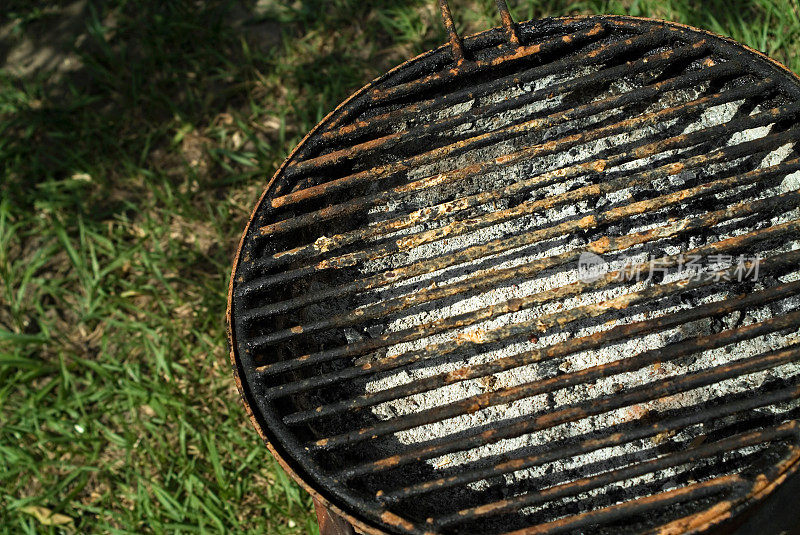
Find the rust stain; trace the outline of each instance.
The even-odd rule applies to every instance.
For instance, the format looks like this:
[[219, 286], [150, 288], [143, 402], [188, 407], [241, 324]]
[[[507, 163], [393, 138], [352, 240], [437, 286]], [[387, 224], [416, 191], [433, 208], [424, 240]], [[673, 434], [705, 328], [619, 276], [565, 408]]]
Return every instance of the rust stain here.
[[381, 519], [388, 525], [400, 527], [409, 531], [413, 531], [415, 527], [412, 523], [405, 519], [393, 513], [386, 511], [381, 515]]

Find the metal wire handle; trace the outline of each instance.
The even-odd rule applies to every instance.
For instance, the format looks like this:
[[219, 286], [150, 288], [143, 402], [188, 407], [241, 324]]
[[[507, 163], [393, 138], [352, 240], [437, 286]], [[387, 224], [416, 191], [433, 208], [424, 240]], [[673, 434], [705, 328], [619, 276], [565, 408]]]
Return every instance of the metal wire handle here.
[[[465, 59], [462, 41], [456, 29], [447, 0], [439, 0], [443, 23], [448, 33], [453, 57], [457, 64], [463, 63]], [[511, 15], [505, 0], [495, 0], [509, 43], [514, 46], [519, 46], [520, 42], [516, 29], [516, 25]]]

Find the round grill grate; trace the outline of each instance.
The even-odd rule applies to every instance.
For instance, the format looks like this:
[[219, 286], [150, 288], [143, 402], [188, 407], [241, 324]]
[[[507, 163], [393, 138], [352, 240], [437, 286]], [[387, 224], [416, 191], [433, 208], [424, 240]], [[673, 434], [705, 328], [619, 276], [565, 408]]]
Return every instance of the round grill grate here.
[[364, 87], [323, 120], [300, 144], [268, 184], [243, 237], [231, 280], [229, 319], [234, 372], [254, 424], [287, 469], [317, 497], [369, 533], [553, 533], [591, 528], [593, 533], [682, 532], [708, 528], [764, 494], [796, 467], [800, 387], [799, 298], [800, 161], [797, 150], [800, 84], [789, 72], [762, 56], [721, 37], [668, 23], [619, 16], [538, 20], [494, 29], [416, 57]]

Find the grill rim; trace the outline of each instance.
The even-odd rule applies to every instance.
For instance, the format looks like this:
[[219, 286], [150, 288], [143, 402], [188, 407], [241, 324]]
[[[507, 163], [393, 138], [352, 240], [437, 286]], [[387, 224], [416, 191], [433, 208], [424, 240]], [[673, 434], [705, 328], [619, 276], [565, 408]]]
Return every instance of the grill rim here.
[[[270, 433], [265, 417], [252, 408], [258, 405], [245, 381], [245, 372], [238, 354], [233, 316], [234, 284], [246, 240], [256, 220], [257, 215], [268, 195], [284, 175], [287, 167], [317, 133], [327, 127], [349, 105], [395, 73], [435, 54], [448, 53], [452, 43], [446, 43], [407, 60], [375, 78], [354, 92], [333, 109], [299, 141], [266, 184], [254, 207], [244, 228], [234, 255], [229, 279], [226, 309], [226, 332], [230, 361], [235, 383], [248, 418], [274, 458], [285, 472], [302, 488], [312, 496], [314, 503], [323, 506], [348, 522], [359, 531], [367, 535], [388, 535], [392, 533], [361, 515], [354, 514], [337, 504], [337, 498], [328, 496], [326, 490], [314, 486], [313, 476], [297, 464]], [[746, 510], [755, 508], [788, 478], [800, 471], [800, 446], [794, 445], [789, 448], [790, 453], [770, 467], [779, 469], [772, 479], [762, 473], [757, 476], [752, 487], [743, 495], [734, 492], [719, 501], [712, 507], [672, 521], [667, 526], [686, 521], [688, 529], [681, 533], [703, 533], [724, 524]], [[577, 16], [549, 17], [516, 23], [517, 25], [603, 23], [624, 26], [631, 24], [651, 24], [693, 34], [696, 39], [708, 37], [741, 50], [742, 55], [754, 55], [747, 64], [763, 74], [772, 69], [794, 81], [793, 91], [790, 83], [786, 88], [800, 101], [800, 76], [778, 61], [759, 51], [728, 37], [703, 29], [680, 23], [653, 18], [616, 15], [581, 15]], [[463, 37], [461, 41], [466, 44], [486, 36], [492, 32], [504, 33], [508, 30], [501, 25]], [[402, 529], [409, 522], [388, 512], [380, 518], [385, 525]], [[722, 504], [727, 505], [720, 510], [716, 507]]]

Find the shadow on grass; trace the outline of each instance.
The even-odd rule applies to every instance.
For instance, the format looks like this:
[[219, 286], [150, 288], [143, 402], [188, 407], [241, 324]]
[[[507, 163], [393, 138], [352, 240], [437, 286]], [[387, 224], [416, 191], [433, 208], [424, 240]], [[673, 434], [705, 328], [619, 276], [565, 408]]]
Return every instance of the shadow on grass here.
[[[289, 101], [297, 106], [281, 112], [292, 115], [298, 131], [311, 126], [354, 89], [366, 81], [363, 65], [370, 61], [369, 54], [343, 45], [320, 49], [314, 35], [332, 27], [351, 31], [363, 22], [379, 46], [389, 46], [393, 39], [375, 30], [376, 20], [367, 20], [378, 4], [383, 10], [409, 3], [400, 1], [309, 0], [287, 7], [271, 1], [257, 0], [239, 1], [225, 0], [162, 2], [134, 2], [94, 0], [15, 0], [0, 21], [0, 156], [6, 168], [6, 193], [18, 203], [30, 204], [46, 189], [68, 197], [71, 191], [80, 191], [75, 201], [88, 200], [81, 180], [91, 176], [96, 201], [104, 201], [92, 211], [100, 220], [119, 208], [113, 201], [122, 191], [136, 190], [164, 169], [182, 165], [167, 153], [192, 130], [205, 128], [230, 110], [246, 110], [254, 104], [268, 108], [277, 95], [253, 90], [267, 76], [283, 77], [292, 92]], [[208, 162], [201, 190], [227, 184], [225, 162]], [[269, 165], [288, 150], [285, 138], [272, 145], [272, 154], [261, 154]], [[189, 147], [187, 160], [204, 147]], [[290, 43], [281, 44], [281, 32], [290, 34]], [[352, 55], [364, 55], [357, 64]], [[289, 47], [297, 49], [290, 54], [283, 54]]]
[[[160, 163], [152, 161], [154, 148], [173, 142], [182, 125], [204, 125], [226, 110], [243, 106], [248, 98], [248, 84], [256, 71], [263, 69], [273, 49], [280, 43], [280, 24], [269, 20], [260, 20], [250, 4], [219, 1], [201, 3], [187, 2], [121, 2], [115, 3], [82, 0], [69, 2], [18, 2], [7, 13], [0, 32], [0, 64], [4, 64], [0, 99], [0, 158], [5, 164], [8, 190], [14, 201], [29, 204], [43, 191], [35, 186], [47, 182], [68, 193], [71, 179], [89, 176], [102, 186], [95, 192], [105, 198], [121, 175], [140, 175]], [[115, 205], [104, 202], [94, 214], [103, 219]]]

